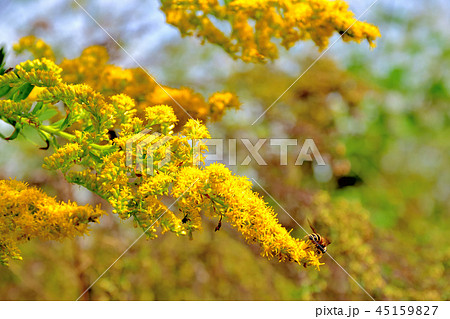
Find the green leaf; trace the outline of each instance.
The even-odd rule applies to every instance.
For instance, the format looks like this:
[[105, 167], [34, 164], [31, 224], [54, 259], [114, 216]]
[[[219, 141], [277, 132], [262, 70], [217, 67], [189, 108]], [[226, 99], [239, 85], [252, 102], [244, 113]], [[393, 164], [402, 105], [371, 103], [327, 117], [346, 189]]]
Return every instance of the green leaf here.
[[29, 112], [33, 115], [38, 115], [38, 114], [41, 110], [43, 106], [44, 105], [42, 101], [38, 102], [37, 102], [35, 106], [31, 112]]
[[6, 51], [4, 47], [1, 47], [0, 50], [0, 75], [3, 75], [5, 71], [4, 67], [5, 63], [5, 61]]
[[61, 119], [51, 124], [51, 127], [54, 128], [59, 129], [62, 124], [64, 123], [65, 119]]
[[3, 85], [5, 86], [1, 86], [0, 89], [0, 97], [1, 97], [7, 94], [11, 89], [12, 88], [8, 85]]
[[61, 129], [59, 130], [63, 130], [65, 129], [70, 125], [71, 115], [73, 113], [68, 113], [64, 120], [63, 121], [59, 128]]
[[92, 132], [94, 129], [93, 125], [88, 125], [90, 126], [86, 126], [84, 129], [84, 131], [88, 132]]
[[60, 146], [56, 138], [56, 136], [52, 135], [51, 134], [50, 141], [52, 146], [56, 149], [60, 147]]
[[34, 128], [30, 126], [26, 125], [27, 126], [24, 126], [20, 133], [27, 141], [33, 144], [37, 144], [41, 142], [41, 139], [37, 130]]
[[102, 161], [100, 157], [96, 155], [92, 152], [89, 152], [89, 154], [94, 161], [98, 163], [102, 163]]
[[38, 118], [41, 122], [49, 119], [58, 114], [58, 111], [55, 109], [53, 109], [49, 108], [42, 112], [38, 117]]
[[14, 95], [13, 97], [13, 101], [17, 102], [22, 100], [26, 98], [30, 93], [33, 89], [34, 87], [33, 85], [29, 83], [26, 83], [22, 85]]
[[45, 132], [39, 131], [38, 130], [39, 135], [43, 140], [46, 144], [45, 146], [39, 148], [42, 150], [46, 150], [49, 149], [50, 145], [52, 145], [52, 142], [51, 135]]

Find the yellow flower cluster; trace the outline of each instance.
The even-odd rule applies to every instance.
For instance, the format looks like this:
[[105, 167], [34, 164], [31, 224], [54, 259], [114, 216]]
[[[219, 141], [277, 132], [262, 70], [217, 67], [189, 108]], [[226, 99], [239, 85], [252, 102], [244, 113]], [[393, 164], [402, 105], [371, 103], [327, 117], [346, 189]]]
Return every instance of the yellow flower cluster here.
[[37, 59], [41, 58], [45, 58], [49, 59], [53, 61], [55, 60], [55, 56], [53, 51], [51, 47], [42, 40], [37, 38], [31, 34], [30, 36], [26, 36], [20, 39], [18, 43], [13, 46], [13, 48], [17, 53], [21, 53], [25, 51], [31, 52], [33, 56]]
[[272, 60], [278, 58], [278, 49], [272, 41], [278, 38], [287, 50], [299, 41], [312, 40], [321, 49], [326, 48], [334, 32], [341, 34], [344, 41], [355, 41], [359, 43], [363, 40], [367, 40], [371, 47], [375, 46], [374, 40], [380, 36], [378, 28], [370, 24], [356, 20], [353, 13], [348, 10], [348, 4], [341, 0], [284, 0], [280, 1], [268, 0], [238, 0], [221, 2], [217, 0], [188, 0], [184, 1], [162, 0], [161, 10], [166, 14], [166, 22], [178, 28], [183, 36], [192, 35], [199, 37], [204, 41], [219, 45], [234, 58], [239, 58], [246, 62], [264, 62], [268, 59]]
[[206, 102], [200, 94], [196, 93], [191, 88], [182, 87], [178, 89], [166, 87], [156, 87], [153, 92], [149, 95], [149, 100], [153, 102], [153, 104], [165, 104], [173, 107], [177, 116], [182, 124], [184, 123], [190, 118], [185, 112], [181, 110], [176, 101], [183, 107], [192, 118], [204, 121], [219, 121], [228, 109], [237, 109], [240, 105], [238, 98], [233, 94], [229, 92], [217, 92], [212, 94]]
[[212, 95], [208, 100], [210, 116], [211, 116], [211, 120], [216, 121], [220, 119], [223, 115], [227, 109], [235, 108], [240, 105], [238, 98], [233, 94], [229, 92], [217, 92]]
[[[93, 88], [106, 96], [122, 93], [130, 97], [136, 101], [136, 108], [138, 116], [142, 117], [145, 112], [145, 108], [150, 105], [167, 105], [172, 106], [179, 121], [179, 125], [185, 123], [190, 117], [202, 120], [218, 120], [223, 116], [225, 109], [221, 106], [216, 106], [215, 99], [206, 102], [202, 95], [188, 88], [182, 87], [178, 89], [165, 86], [159, 86], [155, 82], [146, 72], [139, 68], [125, 69], [107, 63], [109, 58], [106, 49], [100, 46], [93, 46], [84, 50], [79, 57], [72, 60], [64, 59], [60, 66], [64, 69], [63, 76], [64, 81], [71, 83], [82, 83], [90, 85]], [[233, 94], [229, 93], [232, 97], [227, 99], [226, 108], [236, 108], [240, 105], [237, 99]]]
[[17, 245], [28, 241], [34, 238], [42, 240], [61, 240], [65, 238], [72, 238], [76, 236], [80, 236], [88, 233], [88, 223], [94, 222], [98, 222], [100, 217], [104, 213], [98, 208], [93, 208], [89, 205], [83, 206], [79, 206], [74, 203], [57, 202], [54, 198], [48, 196], [36, 188], [30, 187], [26, 184], [15, 180], [0, 180], [0, 192], [1, 196], [0, 207], [0, 264], [4, 265], [8, 265], [9, 259], [21, 259], [19, 250]]
[[55, 169], [53, 170], [59, 169], [64, 173], [68, 171], [79, 158], [81, 154], [82, 150], [79, 144], [75, 143], [68, 143], [57, 149], [55, 153], [50, 156], [46, 158], [43, 166], [48, 169]]
[[[204, 121], [217, 121], [222, 117], [227, 109], [238, 108], [240, 104], [236, 96], [230, 92], [214, 93], [206, 102], [201, 94], [195, 92], [189, 88], [182, 87], [178, 89], [165, 86], [159, 86], [145, 71], [140, 68], [124, 69], [108, 63], [109, 56], [105, 47], [99, 46], [92, 46], [84, 49], [80, 57], [70, 60], [65, 58], [60, 65], [63, 70], [62, 77], [63, 81], [69, 83], [75, 83], [88, 85], [105, 96], [108, 97], [122, 93], [132, 98], [136, 103], [136, 111], [139, 117], [144, 117], [146, 107], [150, 105], [167, 105], [172, 106], [179, 121], [177, 125], [182, 126], [190, 117]], [[54, 61], [53, 51], [43, 41], [32, 36], [27, 36], [14, 46], [17, 53], [28, 49], [36, 58], [43, 57], [45, 52], [51, 52], [47, 58]], [[42, 44], [51, 51], [40, 51]]]
[[157, 106], [147, 107], [145, 110], [145, 116], [150, 126], [157, 124], [170, 126], [172, 124], [177, 122], [177, 119], [172, 108], [166, 105], [155, 105]]
[[[202, 169], [195, 165], [204, 161], [204, 153], [207, 149], [202, 139], [210, 138], [209, 132], [199, 120], [189, 119], [176, 134], [172, 130], [177, 119], [173, 109], [166, 105], [146, 106], [144, 118], [139, 117], [133, 100], [123, 94], [106, 97], [86, 85], [72, 85], [61, 82], [51, 83], [44, 78], [40, 83], [54, 86], [46, 87], [31, 101], [26, 98], [14, 103], [10, 99], [1, 100], [0, 116], [8, 118], [13, 113], [14, 119], [22, 124], [32, 126], [49, 141], [56, 151], [45, 159], [45, 168], [61, 171], [69, 182], [81, 185], [94, 192], [110, 202], [116, 212], [122, 219], [133, 218], [135, 225], [144, 229], [149, 238], [157, 237], [157, 227], [163, 232], [170, 231], [178, 235], [192, 236], [192, 232], [201, 228], [201, 217], [203, 213], [220, 218], [218, 230], [223, 219], [240, 231], [249, 242], [257, 242], [262, 248], [262, 254], [270, 258], [274, 257], [282, 261], [294, 261], [305, 266], [311, 265], [318, 267], [320, 257], [310, 243], [292, 238], [287, 230], [280, 225], [272, 209], [251, 189], [248, 179], [234, 176], [222, 165], [212, 165]], [[177, 200], [180, 216], [175, 215], [162, 201], [162, 196], [170, 196]], [[219, 93], [214, 96], [215, 102], [222, 110], [234, 97], [226, 93]], [[58, 113], [49, 119], [51, 125], [43, 125], [42, 110]], [[117, 125], [116, 120], [120, 120], [120, 133], [112, 141], [108, 134]], [[41, 61], [28, 62], [30, 73], [43, 67]], [[23, 75], [18, 83], [31, 85], [32, 78]], [[59, 70], [50, 68], [48, 79], [59, 74]], [[66, 110], [62, 112], [54, 106], [62, 101]], [[67, 141], [65, 145], [60, 145], [61, 138]], [[14, 243], [5, 241], [5, 247]], [[8, 81], [0, 77], [6, 86]], [[11, 202], [9, 196], [4, 202]], [[7, 109], [13, 106], [14, 110]], [[48, 222], [45, 218], [42, 223]]]
[[31, 61], [26, 61], [18, 65], [16, 69], [17, 71], [17, 76], [22, 79], [35, 86], [42, 87], [49, 87], [54, 86], [61, 82], [61, 78], [60, 74], [62, 69], [56, 65], [50, 59], [42, 58]]
[[[4, 116], [15, 121], [19, 121], [27, 119], [29, 124], [34, 122], [42, 109], [42, 104], [34, 104], [30, 101], [24, 101], [35, 87], [50, 87], [58, 85], [61, 81], [60, 73], [61, 69], [48, 59], [44, 58], [24, 62], [18, 65], [15, 71], [4, 74], [0, 77], [0, 96], [4, 98], [0, 100], [0, 109]], [[18, 123], [19, 126], [23, 123]]]
[[15, 102], [11, 100], [0, 100], [0, 112], [2, 115], [3, 113], [5, 118], [16, 119], [18, 114], [21, 114], [25, 111], [27, 111], [26, 106], [24, 106], [24, 104], [19, 102]]
[[194, 227], [199, 227], [200, 220], [198, 215], [202, 211], [209, 212], [211, 216], [220, 216], [218, 228], [220, 229], [222, 219], [228, 222], [241, 233], [249, 243], [258, 243], [262, 249], [261, 254], [269, 258], [277, 258], [280, 262], [293, 261], [305, 266], [313, 266], [319, 268], [321, 255], [317, 254], [313, 245], [307, 241], [301, 240], [291, 237], [289, 233], [279, 222], [272, 208], [266, 204], [260, 196], [251, 190], [252, 183], [245, 177], [235, 176], [222, 164], [213, 164], [203, 169], [192, 167], [187, 167], [180, 172], [172, 190], [173, 196], [182, 198], [179, 207]]

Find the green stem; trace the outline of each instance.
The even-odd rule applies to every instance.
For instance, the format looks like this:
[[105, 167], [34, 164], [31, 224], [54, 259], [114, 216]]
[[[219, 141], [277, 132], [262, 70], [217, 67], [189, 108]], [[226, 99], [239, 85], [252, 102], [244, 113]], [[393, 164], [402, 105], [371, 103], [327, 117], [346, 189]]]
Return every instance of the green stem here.
[[[38, 130], [58, 136], [64, 138], [69, 141], [73, 141], [76, 140], [76, 136], [72, 134], [62, 131], [56, 128], [51, 126], [41, 125], [32, 122], [27, 118], [19, 116], [20, 122], [21, 124], [33, 126], [34, 127]], [[100, 151], [109, 150], [113, 148], [113, 145], [100, 145], [93, 143], [89, 145], [93, 148]]]
[[50, 126], [40, 125], [35, 127], [37, 128], [37, 129], [48, 133], [62, 137], [70, 141], [74, 141], [76, 139], [75, 135], [62, 131]]

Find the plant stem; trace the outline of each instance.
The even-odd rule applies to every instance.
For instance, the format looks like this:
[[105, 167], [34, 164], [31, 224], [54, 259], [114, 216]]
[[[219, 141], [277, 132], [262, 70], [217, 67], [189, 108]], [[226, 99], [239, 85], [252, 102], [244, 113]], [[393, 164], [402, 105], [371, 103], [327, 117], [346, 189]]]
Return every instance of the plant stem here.
[[[76, 138], [76, 136], [72, 134], [62, 131], [56, 128], [51, 126], [41, 125], [38, 124], [30, 121], [30, 119], [23, 117], [19, 116], [20, 122], [21, 124], [33, 126], [34, 127], [38, 130], [58, 136], [64, 138], [69, 141], [74, 141]], [[94, 149], [101, 151], [105, 150], [109, 150], [113, 148], [113, 145], [108, 144], [104, 145], [100, 145], [93, 143], [89, 145]]]

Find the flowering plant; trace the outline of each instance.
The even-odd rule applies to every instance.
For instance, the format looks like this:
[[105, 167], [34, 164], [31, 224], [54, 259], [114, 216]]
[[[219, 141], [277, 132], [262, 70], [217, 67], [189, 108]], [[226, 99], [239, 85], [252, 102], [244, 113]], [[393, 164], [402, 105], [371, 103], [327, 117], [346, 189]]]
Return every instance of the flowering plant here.
[[324, 0], [285, 0], [281, 1], [265, 0], [242, 0], [226, 1], [222, 4], [217, 0], [187, 0], [183, 1], [163, 0], [161, 9], [166, 15], [166, 22], [178, 28], [183, 36], [190, 35], [195, 35], [205, 41], [221, 46], [226, 52], [236, 59], [241, 59], [246, 62], [262, 62], [278, 58], [278, 50], [273, 40], [277, 39], [281, 40], [281, 45], [288, 49], [299, 41], [311, 39], [321, 49], [325, 49], [333, 33], [338, 32], [344, 41], [355, 41], [359, 43], [363, 40], [367, 40], [371, 47], [375, 47], [374, 40], [380, 36], [378, 28], [370, 24], [358, 21], [352, 12], [348, 10], [348, 4], [341, 0], [334, 1]]
[[[274, 212], [252, 188], [251, 182], [245, 177], [235, 176], [221, 163], [203, 167], [206, 147], [202, 140], [211, 137], [203, 122], [220, 120], [226, 110], [240, 106], [237, 97], [229, 92], [218, 92], [211, 95], [207, 101], [199, 94], [188, 88], [176, 89], [160, 85], [143, 69], [124, 69], [108, 63], [108, 52], [100, 46], [87, 47], [78, 59], [65, 59], [57, 66], [53, 50], [45, 42], [32, 36], [22, 38], [14, 48], [18, 53], [28, 50], [36, 57], [7, 70], [3, 66], [4, 51], [1, 55], [0, 80], [0, 118], [15, 128], [10, 136], [0, 135], [5, 140], [14, 140], [19, 135], [38, 135], [44, 143], [41, 149], [54, 152], [44, 159], [44, 168], [61, 172], [69, 183], [80, 185], [107, 200], [121, 219], [132, 218], [136, 227], [141, 227], [149, 238], [157, 237], [158, 227], [161, 233], [170, 231], [179, 236], [190, 235], [201, 227], [201, 214], [218, 219], [217, 231], [225, 221], [242, 233], [246, 240], [261, 245], [262, 255], [318, 268], [322, 254], [310, 238], [302, 239], [293, 238], [287, 230], [280, 225]], [[325, 48], [332, 33], [339, 32], [344, 40], [360, 42], [365, 39], [373, 46], [373, 41], [380, 36], [377, 27], [356, 20], [345, 2], [320, 0], [286, 1], [259, 0], [255, 1], [208, 1], [162, 1], [162, 11], [166, 14], [167, 22], [177, 27], [183, 35], [196, 35], [209, 42], [220, 45], [227, 53], [246, 62], [261, 62], [277, 58], [278, 50], [272, 40], [279, 39], [285, 48], [291, 48], [297, 41], [311, 39], [321, 49]], [[33, 237], [44, 239], [58, 239], [86, 234], [88, 222], [96, 222], [103, 212], [99, 208], [81, 207], [71, 204], [58, 203], [41, 192], [17, 181], [1, 181], [2, 193], [0, 250], [2, 263], [6, 265], [8, 258], [19, 258], [16, 244]], [[232, 28], [228, 35], [218, 27], [216, 22], [228, 22]], [[143, 169], [141, 164], [145, 158], [152, 168]], [[166, 196], [176, 200], [168, 207], [165, 203]], [[133, 157], [139, 165], [129, 165]], [[176, 204], [178, 211], [170, 210]]]
[[[258, 194], [251, 190], [251, 184], [247, 178], [235, 176], [221, 163], [203, 167], [195, 165], [203, 162], [206, 148], [202, 140], [210, 137], [208, 130], [199, 120], [189, 119], [176, 133], [174, 129], [178, 120], [172, 108], [166, 105], [146, 106], [143, 116], [139, 116], [133, 99], [122, 93], [107, 97], [84, 84], [66, 84], [61, 77], [62, 69], [49, 59], [43, 58], [19, 64], [14, 70], [0, 76], [0, 89], [3, 97], [0, 101], [0, 117], [14, 126], [14, 133], [4, 139], [13, 140], [25, 129], [32, 129], [41, 137], [47, 150], [50, 146], [56, 151], [44, 159], [44, 167], [62, 172], [68, 182], [80, 185], [99, 195], [110, 203], [117, 214], [123, 219], [132, 218], [136, 226], [141, 227], [149, 238], [157, 237], [157, 227], [163, 232], [170, 231], [180, 236], [189, 235], [201, 228], [201, 213], [219, 219], [218, 230], [222, 221], [228, 222], [242, 233], [248, 242], [257, 242], [262, 248], [262, 255], [282, 261], [293, 261], [306, 266], [312, 265], [318, 268], [321, 255], [316, 251], [314, 242], [294, 238], [279, 224], [273, 211]], [[57, 232], [52, 235], [35, 235], [30, 237], [54, 239], [85, 233], [86, 227], [79, 231], [79, 216], [75, 220], [67, 205], [61, 205], [59, 210], [73, 223], [67, 223], [65, 232]], [[23, 229], [18, 233], [14, 228], [2, 238], [2, 253], [6, 256], [18, 256], [16, 249], [7, 249], [13, 244], [20, 241], [29, 234]], [[144, 170], [140, 167], [127, 165], [127, 156], [152, 158], [152, 171]], [[127, 143], [143, 132], [156, 133], [158, 137], [138, 147], [127, 147]], [[101, 214], [98, 210], [76, 208], [86, 213], [83, 222], [95, 222]], [[178, 207], [177, 214], [170, 210], [161, 199], [166, 195], [176, 199]], [[40, 222], [58, 225], [49, 204], [48, 217]], [[6, 206], [7, 213], [1, 217], [11, 220], [15, 213]], [[17, 189], [16, 182], [3, 182], [6, 187]], [[171, 155], [168, 163], [160, 165], [168, 151]], [[36, 189], [19, 192], [17, 196], [25, 196]], [[19, 215], [25, 214], [18, 207]], [[6, 202], [11, 199], [2, 195]], [[39, 93], [31, 94], [37, 88]], [[116, 128], [119, 132], [112, 135]]]

